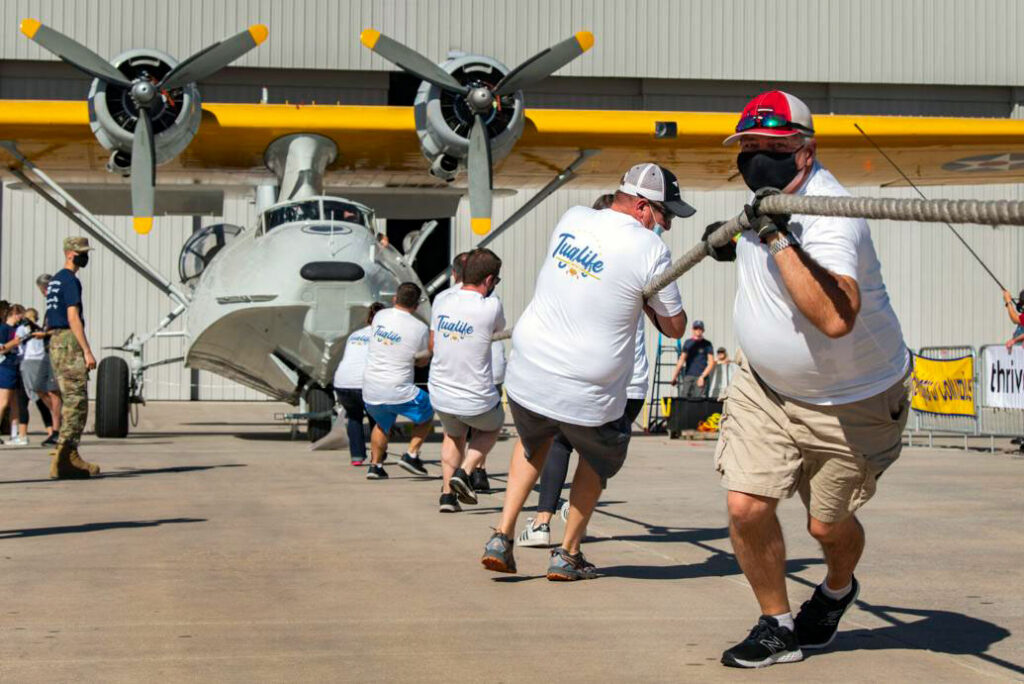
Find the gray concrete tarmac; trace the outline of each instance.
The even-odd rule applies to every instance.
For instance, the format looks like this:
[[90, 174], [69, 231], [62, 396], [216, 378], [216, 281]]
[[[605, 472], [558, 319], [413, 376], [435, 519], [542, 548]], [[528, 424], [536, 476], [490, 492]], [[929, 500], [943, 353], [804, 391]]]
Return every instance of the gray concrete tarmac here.
[[[436, 512], [440, 481], [414, 478], [392, 465], [390, 481], [368, 482], [342, 452], [312, 452], [271, 420], [278, 404], [152, 404], [144, 409], [138, 431], [126, 441], [86, 439], [82, 452], [104, 468], [104, 477], [88, 482], [49, 482], [45, 449], [0, 447], [3, 518], [0, 529], [0, 680], [13, 682], [266, 681], [554, 682], [663, 681], [1006, 681], [1024, 680], [1024, 461], [1010, 454], [911, 447], [881, 481], [878, 494], [862, 513], [869, 545], [858, 572], [863, 591], [832, 647], [804, 661], [755, 673], [725, 669], [718, 662], [722, 650], [745, 636], [759, 612], [730, 551], [722, 493], [712, 468], [713, 445], [636, 434], [624, 472], [612, 480], [590, 528], [585, 551], [605, 575], [594, 581], [565, 584], [545, 581], [546, 551], [517, 549], [519, 576], [501, 576], [483, 570], [477, 561], [501, 505], [502, 493], [482, 497], [480, 505], [453, 516]], [[817, 547], [804, 531], [802, 506], [794, 499], [781, 507], [789, 552], [790, 600], [796, 610], [824, 574]], [[502, 441], [488, 462], [494, 485], [501, 488], [513, 441]], [[430, 441], [422, 455], [438, 476], [439, 441]]]

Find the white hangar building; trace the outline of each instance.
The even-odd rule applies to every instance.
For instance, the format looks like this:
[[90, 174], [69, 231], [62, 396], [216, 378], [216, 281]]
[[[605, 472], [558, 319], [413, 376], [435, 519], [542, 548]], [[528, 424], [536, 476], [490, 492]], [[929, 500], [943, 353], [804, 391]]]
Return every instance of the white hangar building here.
[[[1022, 118], [1024, 107], [1024, 46], [1019, 37], [1024, 8], [1017, 0], [584, 0], [291, 0], [251, 0], [158, 2], [154, 0], [8, 0], [0, 8], [0, 99], [85, 100], [90, 79], [26, 39], [16, 28], [23, 17], [34, 17], [108, 57], [134, 47], [154, 48], [182, 58], [255, 22], [270, 26], [267, 42], [200, 85], [204, 102], [330, 103], [411, 106], [417, 82], [359, 44], [360, 30], [371, 26], [440, 62], [453, 51], [490, 55], [511, 66], [582, 29], [594, 32], [595, 48], [525, 94], [527, 108], [556, 108], [736, 112], [758, 91], [778, 87], [802, 97], [816, 113]], [[997, 287], [945, 226], [876, 221], [871, 224], [888, 288], [910, 346], [1003, 342], [1011, 332]], [[33, 286], [36, 275], [60, 268], [62, 238], [79, 231], [56, 210], [6, 177], [0, 200], [0, 298], [41, 308], [44, 301]], [[101, 248], [84, 274], [89, 335], [95, 349], [122, 343], [129, 334], [149, 331], [172, 307], [167, 298]], [[492, 244], [506, 265], [499, 291], [512, 322], [528, 303], [549, 233], [562, 212], [574, 204], [590, 204], [597, 193], [567, 185]], [[181, 244], [199, 227], [224, 222], [250, 227], [257, 216], [252, 196], [228, 194], [216, 209], [198, 216], [159, 216], [150, 235], [135, 235], [129, 217], [104, 215], [103, 220], [149, 262], [176, 281]], [[717, 346], [735, 347], [730, 317], [736, 282], [730, 266], [708, 261], [680, 280], [687, 313], [706, 322], [708, 338]], [[177, 363], [151, 370], [146, 391], [148, 399], [259, 400], [260, 394], [205, 372], [191, 372]], [[963, 236], [1014, 294], [1024, 286], [1024, 229], [963, 226]], [[735, 215], [748, 196], [739, 179], [735, 190], [702, 192], [684, 189], [684, 197], [699, 210], [695, 218], [677, 222], [666, 240], [676, 255], [697, 242], [706, 224]], [[446, 219], [425, 250], [422, 267], [438, 270], [443, 261], [475, 244], [465, 201], [452, 215], [425, 215], [421, 219]], [[925, 187], [930, 198], [1024, 199], [1019, 184]], [[522, 206], [535, 191], [506, 186], [499, 171], [494, 185], [504, 190], [493, 206], [496, 224]], [[146, 349], [149, 358], [181, 356], [182, 340], [168, 337]], [[854, 188], [854, 193], [872, 196], [914, 197], [909, 188]], [[394, 219], [386, 227], [395, 244], [421, 221]]]

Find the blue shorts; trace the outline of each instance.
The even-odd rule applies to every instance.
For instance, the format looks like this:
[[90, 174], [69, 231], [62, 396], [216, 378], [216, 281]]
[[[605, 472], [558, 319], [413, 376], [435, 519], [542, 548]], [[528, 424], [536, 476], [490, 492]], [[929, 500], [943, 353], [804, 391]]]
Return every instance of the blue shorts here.
[[400, 415], [410, 419], [413, 423], [418, 425], [427, 422], [433, 418], [434, 412], [429, 398], [429, 394], [420, 388], [417, 397], [410, 401], [398, 404], [366, 404], [366, 411], [377, 423], [385, 433], [389, 432]]
[[0, 364], [0, 389], [16, 389], [19, 381], [19, 365]]

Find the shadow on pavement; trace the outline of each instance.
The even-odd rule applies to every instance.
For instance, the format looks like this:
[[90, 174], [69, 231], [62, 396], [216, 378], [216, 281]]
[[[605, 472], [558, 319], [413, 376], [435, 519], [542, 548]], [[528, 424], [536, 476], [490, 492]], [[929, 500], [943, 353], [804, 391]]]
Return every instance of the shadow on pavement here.
[[[841, 631], [833, 645], [821, 653], [837, 651], [900, 649], [910, 648], [957, 655], [969, 655], [1018, 674], [1024, 674], [1024, 667], [986, 653], [990, 646], [1012, 635], [1010, 631], [996, 624], [956, 612], [873, 605], [864, 601], [857, 601], [857, 607], [890, 625], [882, 628]], [[716, 548], [704, 542], [728, 537], [728, 528], [674, 528], [650, 524], [599, 508], [594, 512], [644, 527], [648, 534], [632, 535], [614, 535], [604, 540], [655, 541], [672, 541], [692, 544], [711, 553], [708, 558], [697, 564], [667, 566], [626, 565], [599, 568], [601, 576], [662, 580], [691, 579], [701, 577], [737, 575], [741, 573], [734, 554]], [[811, 566], [824, 564], [819, 557], [787, 560], [786, 572], [789, 579], [810, 588], [816, 584], [796, 574]], [[818, 652], [810, 651], [809, 656]]]
[[[628, 565], [604, 567], [598, 568], [601, 576], [654, 580], [672, 580], [739, 575], [741, 571], [733, 554], [719, 551], [714, 553], [702, 562], [693, 564], [666, 566], [638, 565]], [[813, 565], [823, 564], [822, 559], [807, 558], [787, 560], [787, 573], [800, 572]]]
[[59, 526], [21, 529], [17, 530], [0, 530], [0, 539], [11, 539], [64, 534], [74, 534], [115, 529], [124, 529], [153, 527], [168, 524], [191, 523], [206, 522], [206, 518], [172, 518], [168, 519], [145, 521], [119, 521], [100, 523], [89, 523], [78, 525]]
[[[143, 475], [183, 473], [223, 468], [247, 467], [247, 464], [225, 464], [198, 466], [174, 466], [159, 468], [123, 470], [103, 473], [95, 480], [118, 478], [129, 478]], [[53, 480], [47, 478], [36, 479], [5, 481], [0, 481], [0, 485], [9, 484], [17, 484], [63, 482], [83, 482], [89, 480], [71, 480], [67, 479]]]
[[969, 655], [1019, 674], [1024, 674], [1024, 667], [986, 653], [990, 646], [1012, 635], [1009, 630], [990, 622], [951, 611], [919, 609], [875, 605], [862, 601], [856, 601], [859, 609], [891, 624], [885, 627], [840, 632], [836, 641], [824, 652], [835, 651], [902, 649], [910, 648], [957, 655]]

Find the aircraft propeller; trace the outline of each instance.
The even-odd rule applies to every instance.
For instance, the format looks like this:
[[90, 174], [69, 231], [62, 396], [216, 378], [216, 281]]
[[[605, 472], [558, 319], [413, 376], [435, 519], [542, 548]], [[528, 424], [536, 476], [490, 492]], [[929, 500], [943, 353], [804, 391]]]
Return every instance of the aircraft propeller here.
[[369, 27], [361, 33], [360, 39], [363, 45], [407, 72], [444, 90], [462, 95], [475, 120], [469, 138], [469, 149], [467, 161], [471, 222], [472, 230], [479, 235], [486, 235], [491, 229], [493, 174], [491, 144], [484, 118], [496, 105], [498, 99], [529, 87], [541, 81], [591, 48], [594, 42], [593, 34], [583, 31], [540, 52], [513, 69], [494, 86], [482, 85], [471, 87], [458, 82], [451, 74], [419, 53]]
[[157, 83], [143, 76], [130, 81], [116, 67], [80, 43], [32, 18], [25, 18], [20, 25], [21, 32], [45, 49], [87, 74], [102, 81], [128, 89], [139, 113], [133, 136], [131, 156], [131, 188], [133, 212], [133, 227], [139, 233], [148, 233], [153, 225], [155, 182], [155, 156], [151, 109], [162, 100], [163, 93], [206, 78], [262, 43], [269, 36], [266, 25], [256, 24], [237, 34], [205, 48], [175, 66]]

